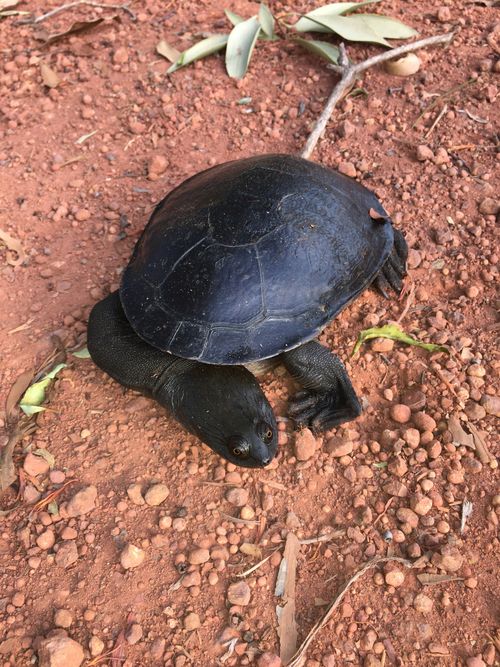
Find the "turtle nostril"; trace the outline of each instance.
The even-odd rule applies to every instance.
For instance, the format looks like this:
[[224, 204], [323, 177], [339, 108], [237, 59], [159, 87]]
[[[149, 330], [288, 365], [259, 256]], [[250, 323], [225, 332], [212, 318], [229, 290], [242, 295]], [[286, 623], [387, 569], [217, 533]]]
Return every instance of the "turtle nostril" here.
[[269, 464], [270, 463], [270, 459], [269, 457], [262, 460], [262, 465], [265, 466]]

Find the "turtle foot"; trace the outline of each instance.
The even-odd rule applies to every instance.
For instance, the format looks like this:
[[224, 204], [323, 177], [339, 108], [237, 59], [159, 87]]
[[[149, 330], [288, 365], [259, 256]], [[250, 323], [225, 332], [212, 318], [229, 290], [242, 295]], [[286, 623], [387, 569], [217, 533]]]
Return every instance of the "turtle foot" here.
[[394, 230], [394, 243], [392, 252], [379, 273], [374, 280], [373, 285], [385, 298], [389, 299], [389, 292], [391, 289], [399, 295], [401, 292], [403, 284], [403, 279], [406, 274], [406, 261], [408, 252], [408, 248], [405, 240], [402, 234], [398, 230]]
[[321, 432], [357, 418], [361, 413], [361, 407], [356, 398], [347, 403], [343, 399], [342, 392], [337, 392], [333, 390], [323, 393], [319, 393], [312, 391], [305, 390], [299, 392], [290, 400], [288, 413], [297, 424], [308, 427], [315, 432]]

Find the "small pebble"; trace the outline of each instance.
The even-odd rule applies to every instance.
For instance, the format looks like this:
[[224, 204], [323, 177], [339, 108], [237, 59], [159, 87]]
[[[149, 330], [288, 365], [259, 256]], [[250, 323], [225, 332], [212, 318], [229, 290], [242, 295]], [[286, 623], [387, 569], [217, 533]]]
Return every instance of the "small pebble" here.
[[39, 475], [44, 475], [48, 473], [50, 469], [49, 463], [42, 457], [29, 452], [26, 456], [23, 464], [23, 468], [27, 474], [35, 477]]
[[208, 549], [202, 548], [198, 548], [193, 550], [189, 553], [188, 560], [191, 565], [198, 565], [202, 564], [206, 562], [210, 559], [210, 553]]
[[40, 549], [45, 550], [50, 550], [55, 543], [55, 535], [53, 531], [49, 529], [40, 534], [36, 539], [36, 543]]
[[396, 588], [400, 586], [404, 583], [405, 577], [404, 573], [399, 570], [393, 570], [386, 573], [384, 578], [387, 585], [392, 586]]
[[154, 484], [145, 492], [144, 498], [147, 504], [151, 506], [157, 506], [161, 504], [168, 497], [169, 493], [168, 487], [164, 484]]
[[121, 553], [120, 558], [121, 565], [126, 569], [132, 569], [137, 567], [141, 565], [145, 558], [145, 552], [140, 548], [132, 544], [127, 544]]
[[71, 614], [68, 610], [64, 609], [57, 609], [54, 615], [54, 624], [58, 627], [64, 628], [66, 629], [70, 627], [73, 622], [73, 618]]
[[199, 615], [195, 613], [190, 613], [186, 615], [183, 621], [184, 629], [189, 632], [199, 628], [201, 624]]
[[127, 494], [131, 501], [136, 505], [140, 506], [145, 504], [144, 496], [143, 498], [142, 494], [142, 490], [140, 484], [135, 483], [130, 485], [127, 489]]
[[316, 448], [316, 439], [310, 429], [304, 428], [296, 434], [295, 441], [295, 455], [298, 461], [305, 461], [311, 458], [315, 454]]
[[38, 663], [39, 667], [80, 667], [84, 659], [84, 652], [83, 648], [79, 643], [68, 637], [59, 635], [44, 639], [41, 641], [38, 653], [39, 661]]
[[126, 640], [129, 644], [133, 645], [139, 642], [143, 635], [143, 631], [141, 625], [137, 623], [132, 623], [128, 629], [125, 635]]
[[424, 145], [419, 145], [417, 148], [416, 152], [416, 156], [418, 161], [424, 161], [431, 160], [435, 157], [433, 152], [428, 146]]
[[345, 161], [342, 161], [338, 166], [338, 170], [340, 173], [352, 178], [356, 178], [356, 169], [353, 163]]
[[333, 457], [338, 458], [350, 455], [353, 450], [353, 443], [348, 439], [335, 436], [328, 440], [325, 446], [325, 450]]
[[96, 657], [100, 655], [103, 651], [105, 646], [104, 642], [99, 638], [93, 634], [89, 642], [89, 650], [92, 657]]
[[413, 604], [415, 609], [419, 612], [425, 614], [430, 613], [433, 607], [433, 600], [426, 595], [422, 593], [415, 596]]
[[235, 605], [242, 606], [246, 606], [249, 604], [251, 595], [251, 589], [245, 581], [240, 581], [230, 584], [227, 594], [227, 599], [230, 604]]
[[410, 408], [406, 405], [402, 404], [397, 404], [390, 407], [390, 415], [393, 420], [399, 423], [406, 423], [410, 420], [411, 412]]
[[78, 491], [67, 503], [66, 508], [66, 512], [69, 517], [73, 517], [85, 515], [94, 509], [97, 496], [97, 488], [92, 485]]
[[248, 501], [249, 493], [246, 489], [237, 487], [236, 488], [232, 488], [227, 491], [225, 496], [227, 501], [236, 507], [242, 507], [246, 505]]

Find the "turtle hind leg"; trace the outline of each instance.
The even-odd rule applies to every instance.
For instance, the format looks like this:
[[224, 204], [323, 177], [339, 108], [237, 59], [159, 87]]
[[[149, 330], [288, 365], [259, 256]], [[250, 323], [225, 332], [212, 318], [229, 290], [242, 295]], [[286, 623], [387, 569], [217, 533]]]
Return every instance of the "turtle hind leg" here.
[[301, 384], [304, 389], [296, 394], [289, 402], [289, 415], [298, 424], [309, 427], [316, 432], [325, 431], [338, 425], [356, 418], [361, 414], [361, 407], [346, 370], [340, 359], [316, 341], [311, 341], [281, 355], [281, 359], [287, 369], [297, 382]]
[[406, 263], [408, 252], [407, 244], [401, 232], [394, 228], [394, 242], [392, 251], [385, 263], [373, 282], [373, 286], [386, 298], [389, 298], [389, 292], [391, 288], [399, 295], [401, 291], [403, 279], [406, 274]]

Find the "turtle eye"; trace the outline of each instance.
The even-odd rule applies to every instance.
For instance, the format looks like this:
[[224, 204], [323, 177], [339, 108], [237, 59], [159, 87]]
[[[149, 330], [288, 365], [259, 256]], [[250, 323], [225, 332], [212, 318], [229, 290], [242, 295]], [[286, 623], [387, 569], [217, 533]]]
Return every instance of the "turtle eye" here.
[[268, 445], [272, 440], [274, 435], [274, 431], [272, 427], [268, 424], [262, 421], [259, 425], [258, 431], [261, 438]]
[[245, 459], [249, 457], [250, 452], [250, 448], [248, 442], [242, 438], [236, 437], [229, 442], [229, 447], [233, 455], [238, 458]]

